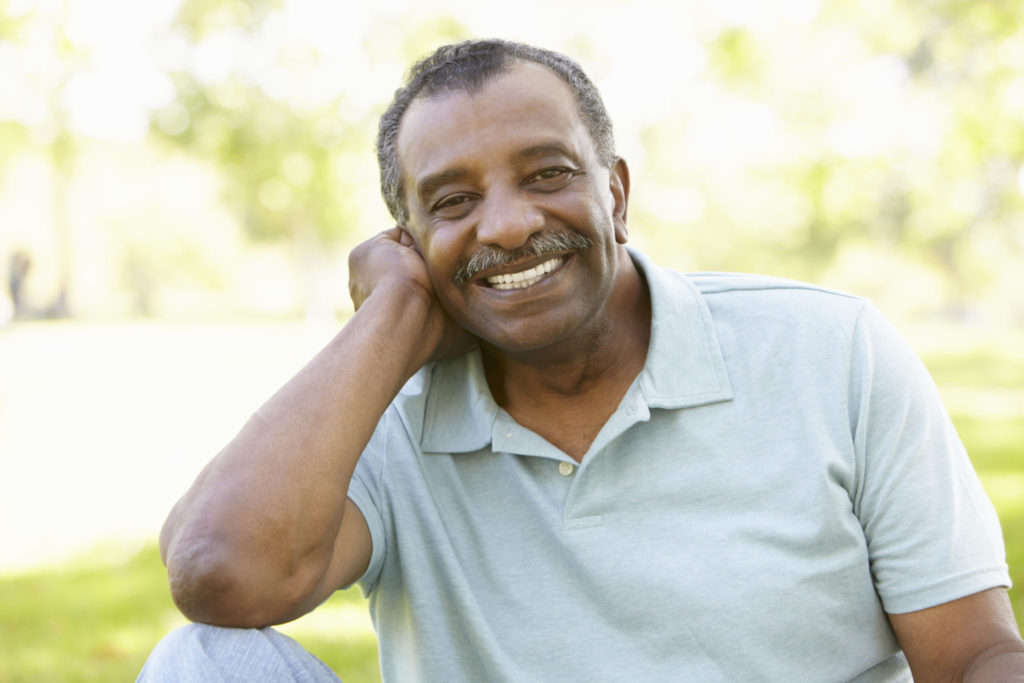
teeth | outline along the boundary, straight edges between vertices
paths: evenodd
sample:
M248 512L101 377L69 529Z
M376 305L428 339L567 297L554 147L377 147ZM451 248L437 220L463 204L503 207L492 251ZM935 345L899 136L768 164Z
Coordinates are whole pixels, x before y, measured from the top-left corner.
M559 266L562 261L561 256L547 261L536 266L520 272L496 275L486 279L495 289L504 290L528 287L537 282L545 275Z

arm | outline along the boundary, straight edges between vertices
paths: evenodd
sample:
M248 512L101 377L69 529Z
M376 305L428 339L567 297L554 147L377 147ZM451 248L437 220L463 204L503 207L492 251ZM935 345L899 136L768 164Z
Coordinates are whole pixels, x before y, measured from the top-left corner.
M897 638L907 657L915 681L926 683L934 681L1001 682L1024 681L1024 648L1005 589L994 588L927 609L903 614L890 614L889 619Z
M432 293L424 264L405 233L395 228L360 245L350 257L352 292L359 310L331 342L254 414L240 432L205 468L171 512L161 532L160 546L176 605L192 620L227 626L258 627L290 620L312 609L337 588L357 579L368 564L371 547L369 532L358 508L347 499L348 485L360 455L382 414L405 382L431 357L451 325Z

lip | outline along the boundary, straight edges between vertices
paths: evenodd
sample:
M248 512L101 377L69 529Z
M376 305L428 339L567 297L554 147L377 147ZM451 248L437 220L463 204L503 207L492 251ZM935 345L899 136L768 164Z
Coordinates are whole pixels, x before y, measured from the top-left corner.
M473 280L473 290L494 304L501 306L514 305L519 306L534 301L539 302L542 298L546 297L563 283L567 267L575 260L573 252L568 254L547 254L538 261L534 259L517 263L514 267L505 268L489 274L478 280ZM533 284L525 287L502 289L497 288L486 282L486 277L507 272L519 272L556 257L562 258L562 262L553 270L547 273L539 280Z
M545 274L542 281L562 270L573 257L574 253L560 253L550 252L540 256L536 256L521 260L509 265L484 271L473 279L473 284L483 288L498 291L511 291L509 290L495 290L494 286L487 280L498 275L521 273L554 259L561 259L560 263L552 270ZM529 289L539 283L522 289Z

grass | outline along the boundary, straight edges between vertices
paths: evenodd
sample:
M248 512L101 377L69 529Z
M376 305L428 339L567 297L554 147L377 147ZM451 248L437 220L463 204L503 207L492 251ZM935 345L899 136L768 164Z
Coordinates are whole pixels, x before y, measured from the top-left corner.
M154 546L129 551L107 548L40 569L0 575L0 683L133 680L154 644L168 631L184 622L169 599L165 575ZM927 347L923 353L985 486L1000 514L1015 588L1010 593L1019 624L1024 621L1024 467L1024 346L1020 340L950 337L957 340L957 347ZM282 628L335 670L348 683L379 682L376 644L363 598L354 589L336 594L316 611ZM238 344L232 344L219 356L210 359L209 367L218 367L234 358ZM264 386L244 386L240 393L259 396ZM252 345L264 335L255 331L245 340ZM8 421L8 432L25 421ZM173 452L195 446L188 443L175 446ZM7 446L30 443L9 439ZM286 376L287 368L281 367L275 377ZM249 349L254 356L265 352L260 349Z
M109 552L96 552L64 565L0 578L0 682L58 683L96 681L129 681L135 678L153 646L165 633L186 622L175 609L168 593L165 574L155 547L149 546L140 551L111 560ZM377 648L364 601L357 589L339 592L311 614L281 628L343 676L346 683L367 683L380 680L377 662Z

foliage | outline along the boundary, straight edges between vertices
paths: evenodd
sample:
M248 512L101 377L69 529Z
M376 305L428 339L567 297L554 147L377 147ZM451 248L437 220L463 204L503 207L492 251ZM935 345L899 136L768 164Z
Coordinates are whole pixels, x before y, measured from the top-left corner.
M171 74L177 98L154 116L154 133L217 163L230 181L229 199L242 215L249 234L258 240L290 238L325 246L351 233L359 221L361 208L367 206L366 184L356 180L376 177L372 148L378 110L365 102L365 94L342 87L342 73L355 69L376 69L370 45L357 45L348 52L349 65L320 45L291 38L279 2L240 3L234 0L191 0L183 4L171 32L183 43L189 56ZM447 38L459 28L452 20L410 26L401 32L405 43L415 49L422 43ZM411 56L391 54L388 59L407 59ZM382 27L370 28L370 36Z
M224 196L251 240L291 246L306 284L306 314L321 313L323 293L315 291L337 266L332 260L334 245L356 234L380 230L387 226L379 197L373 142L382 101L397 84L401 71L391 65L411 60L423 46L454 38L462 30L456 21L443 16L399 22L377 9L367 17L363 35L345 31L302 34L291 22L300 21L279 2L242 3L235 0L187 0L166 35L182 54L166 67L176 97L152 115L151 135L215 164L226 180ZM356 20L357 12L334 16L341 21ZM387 38L387 51L376 39Z
M835 0L821 4L813 15L745 23L709 22L691 30L689 38L704 51L707 66L683 87L676 107L643 130L646 169L641 172L654 191L637 184L632 213L660 252L670 253L682 243L691 255L681 259L689 267L723 270L755 270L830 283L885 299L905 272L926 273L939 285L914 305L923 311L965 314L980 300L1008 286L1006 275L1024 255L1024 90L1020 3L980 2L858 2ZM876 254L875 269L865 272L853 256L866 250ZM1019 318L1024 309L1011 298L1009 305Z
M77 108L108 99L111 120L131 88L158 94L135 98L151 118L147 143L159 141L215 165L223 177L224 196L249 240L295 247L304 277L313 271L338 267L335 248L385 227L372 148L377 118L410 61L443 41L491 34L536 41L581 58L612 106L620 143L634 174L630 227L636 243L680 268L759 271L812 280L862 293L913 313L1024 319L1022 284L1016 268L1024 250L1024 7L996 0L806 0L768 3L644 2L639 9L609 0L587 4L586 20L578 20L580 7L531 3L517 11L528 30L487 18L471 1L450 0L428 7L356 2L344 6L288 0L183 0L175 16L147 29L147 80L120 85L117 54L82 28L81 17L93 14L82 0L51 2L0 4L0 66L13 77L0 98L0 155L33 146L56 168L54 203L68 203L86 170L77 166L88 130L75 125ZM57 205L50 230L67 260L66 277L89 270L69 243L87 221ZM158 291L172 267L142 277ZM650 19L635 29L626 26L640 10ZM111 90L83 98L104 77ZM554 32L540 31L542 19L562 27Z
M4 168L4 163L7 159L26 145L27 141L27 137L25 127L14 122L8 121L0 121L0 161L0 173L2 173Z

